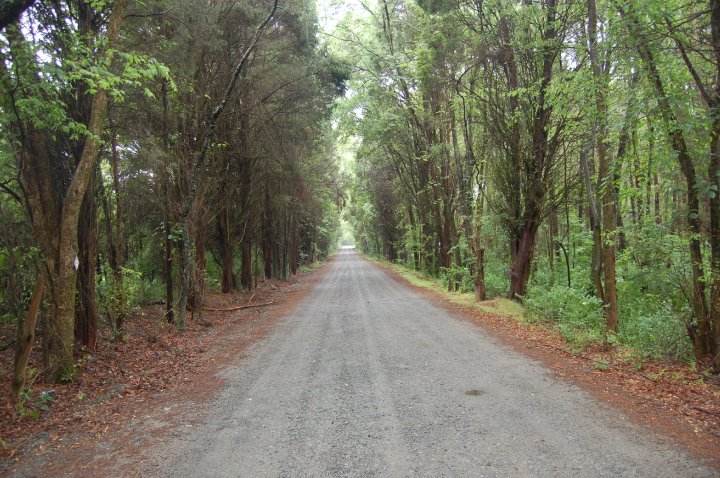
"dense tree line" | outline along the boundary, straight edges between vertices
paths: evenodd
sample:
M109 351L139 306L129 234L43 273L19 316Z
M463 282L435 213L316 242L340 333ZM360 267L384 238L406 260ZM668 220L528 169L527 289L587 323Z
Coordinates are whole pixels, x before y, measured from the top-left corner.
M365 250L444 279L449 290L474 290L478 299L499 295L521 299L532 309L576 334L589 334L609 345L621 341L650 354L666 354L703 361L719 356L720 338L720 7L719 1L551 0L511 2L502 0L380 0L362 3L363 11L336 29L336 47L356 59L344 114L345 135L360 139L347 218L354 225L357 242Z
M76 354L97 345L100 325L106 321L114 337L121 338L124 322L140 299L165 301L165 320L184 326L185 311L200 311L209 286L225 291L254 289L258 278L286 278L334 250L342 194L329 134L331 105L344 88L345 69L318 41L314 1L215 0L191 1L172 0L128 1L53 0L3 3L0 39L0 232L0 315L18 323L16 394L23 388L24 370L36 328L41 331L46 380L73 380Z

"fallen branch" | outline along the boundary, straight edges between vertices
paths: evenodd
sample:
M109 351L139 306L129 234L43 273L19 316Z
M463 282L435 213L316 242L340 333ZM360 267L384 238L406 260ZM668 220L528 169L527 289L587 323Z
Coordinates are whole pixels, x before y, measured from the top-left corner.
M231 312L243 309L251 308L262 307L275 304L279 301L272 301L266 303L256 304L252 304L221 309L215 308L205 307L204 310L212 312Z
M689 408L709 414L715 416L720 416L720 413L700 407L690 405L688 408Z
M9 348L15 344L16 342L16 340L12 340L7 344L3 346L0 347L0 352L1 352Z

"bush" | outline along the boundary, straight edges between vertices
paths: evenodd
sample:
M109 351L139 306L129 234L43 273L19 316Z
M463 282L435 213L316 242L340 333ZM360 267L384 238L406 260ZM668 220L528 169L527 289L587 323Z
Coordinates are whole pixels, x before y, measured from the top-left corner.
M490 251L486 251L485 258L485 283L486 293L488 297L506 296L509 287L508 263Z
M578 346L584 346L591 342L600 341L604 338L605 324L600 302L597 298L590 296L579 290L559 285L550 288L532 287L528 290L528 294L523 299L523 304L534 317L540 320L553 323L568 342Z
M99 305L107 314L113 327L115 327L129 317L142 301L147 288L141 273L127 268L122 268L118 278L111 274L105 281L101 281L98 285L98 291Z
M441 268L441 281L444 287L447 288L450 282L459 286L457 290L464 293L474 291L474 280L473 276L470 272L468 267L458 266L453 266L449 268Z
M640 352L644 355L651 358L664 358L681 361L689 362L693 361L693 350L685 329L684 325L670 307L667 306L650 314L628 317L620 321L620 339L623 344Z

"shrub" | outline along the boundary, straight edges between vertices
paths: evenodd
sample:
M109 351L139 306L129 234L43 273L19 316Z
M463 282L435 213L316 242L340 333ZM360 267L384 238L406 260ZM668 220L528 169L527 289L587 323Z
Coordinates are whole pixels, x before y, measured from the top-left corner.
M683 323L668 305L652 313L630 317L626 317L620 321L620 339L623 344L640 352L644 355L651 358L665 358L688 362L693 361L693 350Z
M486 292L488 297L505 296L509 288L508 263L490 251L486 251L485 260L485 282Z
M578 346L584 346L591 342L603 340L605 324L600 302L597 298L590 296L579 290L559 285L548 288L536 286L530 288L527 295L523 299L523 304L534 318L544 321L553 323L568 342Z
M134 310L139 306L143 299L146 286L141 273L127 268L122 268L118 278L113 275L109 275L106 280L99 283L98 290L99 305L105 311L109 318L111 325L115 328L131 315Z

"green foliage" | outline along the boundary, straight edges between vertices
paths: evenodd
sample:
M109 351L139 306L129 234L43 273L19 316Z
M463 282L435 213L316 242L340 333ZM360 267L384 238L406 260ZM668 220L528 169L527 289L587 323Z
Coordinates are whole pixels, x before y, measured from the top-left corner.
M474 290L474 279L468 267L454 265L449 268L442 268L440 271L440 277L443 284L446 288L451 284L453 285L453 290L457 290L459 292L470 292Z
M539 320L554 324L567 341L578 346L584 346L592 342L601 341L605 336L605 325L600 302L597 298L590 296L579 290L559 285L547 289L536 287L530 287L528 293L522 300L523 304L532 315Z
M142 273L126 268L122 268L118 277L112 274L98 284L98 295L100 308L105 311L114 327L118 324L123 322L130 317L143 300L148 290L146 281L143 281Z
M509 278L507 264L503 258L493 251L486 251L485 260L485 284L487 296L490 298L501 296L506 296L509 285Z
M631 243L618 257L618 289L620 312L618 342L645 357L670 359L688 362L693 359L692 346L687 335L686 324L692 321L686 295L690 290L690 274L687 241L678 235L670 233L665 226L649 222L639 227L625 230L626 240ZM603 327L600 301L587 295L594 291L589 279L592 239L582 225L574 233L575 238L572 270L572 290L558 284L564 284L564 263L555 262L555 271L551 271L545 256L539 257L537 270L532 279L533 285L523 303L537 316L570 331L566 336L573 340L572 328L586 322L585 329L595 331L579 342L604 339L601 333ZM560 325L564 323L572 324L570 328ZM568 307L567 301L576 302ZM588 299L593 305L588 309Z
M0 202L0 235L0 323L14 321L23 316L27 308L34 284L36 272L35 262L40 252L34 247L32 237L27 222L23 220L21 206L16 202ZM0 177L4 176L3 172L7 166L0 155ZM1 193L0 199L4 199Z
M45 392L34 394L31 389L19 393L19 400L17 404L17 409L20 416L26 416L35 420L39 420L42 412L49 412L49 405L54 399L53 394Z
M692 347L683 322L670 307L667 305L653 312L640 310L636 316L624 316L620 323L619 337L622 344L640 352L645 356L652 358L663 358L686 362L690 362L694 359Z
M52 42L36 41L25 41L13 46L13 60L18 62L13 69L8 70L6 80L18 84L17 90L3 92L2 102L13 106L0 111L0 120L10 124L19 119L30 122L38 129L67 136L72 140L77 140L89 134L86 125L73 117L72 106L67 100L76 96L78 88L86 88L90 95L101 89L106 90L115 103L124 101L128 90L142 88L146 95L153 96L147 86L158 79L165 80L173 92L176 88L168 68L156 59L138 52L128 52L111 49L104 56L98 55L99 45L93 44L79 34L52 32L62 39L62 52ZM11 49L4 36L0 41L0 48ZM37 77L41 77L46 81L37 81Z
M24 417L26 416L35 420L40 419L42 412L48 412L50 403L53 403L55 392L51 390L38 393L33 391L33 385L40 378L40 373L38 369L31 367L26 370L27 381L25 390L21 390L18 396L18 400L16 407L19 414Z

